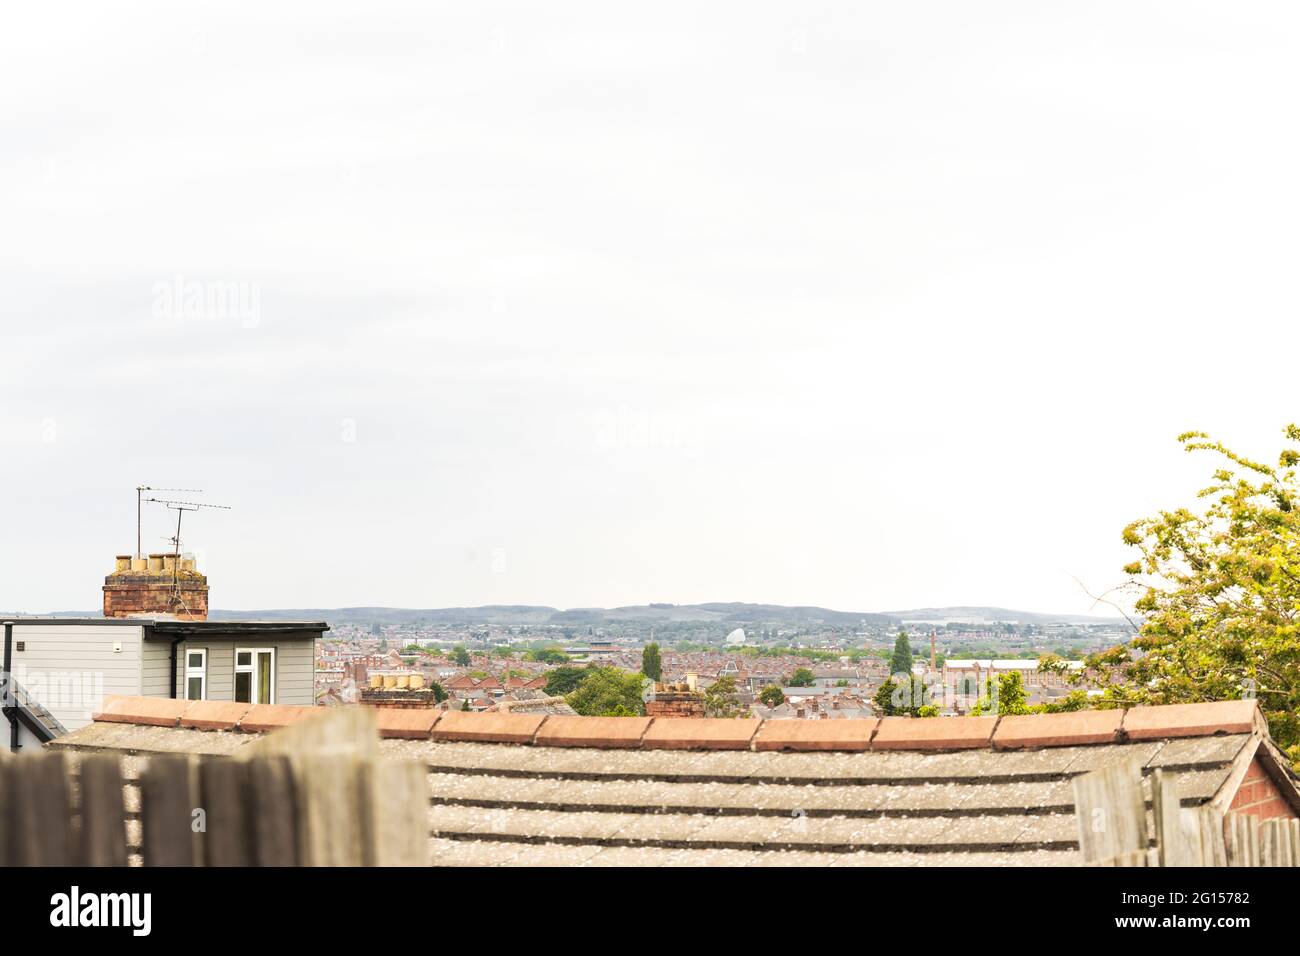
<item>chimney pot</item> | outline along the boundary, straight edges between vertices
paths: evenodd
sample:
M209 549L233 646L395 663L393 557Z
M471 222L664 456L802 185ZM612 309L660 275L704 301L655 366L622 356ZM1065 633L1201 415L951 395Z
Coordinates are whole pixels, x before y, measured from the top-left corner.
M105 577L103 588L103 615L107 618L168 618L184 620L206 620L208 612L208 588L206 577L190 567L185 578L174 578L173 571L177 566L176 554L154 553L144 557L116 555L114 572Z

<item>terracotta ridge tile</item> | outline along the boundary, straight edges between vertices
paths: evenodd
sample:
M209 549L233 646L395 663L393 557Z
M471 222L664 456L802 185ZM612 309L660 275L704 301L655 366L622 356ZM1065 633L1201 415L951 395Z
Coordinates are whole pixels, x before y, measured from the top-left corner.
M323 712L325 708L307 705L263 704L259 703L251 705L248 711L239 721L238 728L243 733L257 733L269 731L294 724Z
M1121 742L1120 728L1123 711L1109 709L1021 715L1002 715L990 741L994 750L1029 749L1060 746L1102 745Z
M1266 735L1267 730L1256 702L1252 699L1204 702L1186 704L1148 705L1131 707L1124 711L1121 728L1124 739L1133 741L1192 737L1216 736L1221 734L1258 733Z
M641 749L730 750L751 750L754 739L763 723L762 718L740 718L676 717L655 717L641 738ZM747 729L748 733L743 735L739 732ZM727 733L732 728L736 733Z
M432 728L433 740L521 744L532 745L549 715L501 712L489 712L479 713L449 710L444 712Z
M442 717L443 712L433 708L408 708L374 707L377 727L381 738L429 740L432 734L432 729Z
M204 699L189 701L180 719L180 726L191 729L210 730L234 730L252 707L250 703Z
M756 752L782 750L805 751L865 751L879 726L879 718L872 717L828 720L763 720L751 740L751 749Z
M858 751L1008 750L1058 746L1104 746L1114 743L1251 733L1268 740L1266 725L1254 699L1184 704L1154 705L1042 714L920 718L854 718L850 721L746 718L628 717L623 718L498 712L433 711L432 719L422 712L378 708L388 736L438 740L615 749L645 749ZM107 695L92 720L155 726L261 733L294 723L322 710L315 706L270 705L135 695ZM875 721L868 734L854 738L867 720Z
M178 726L183 713L190 701L175 698L126 695L105 696L98 712L92 713L92 720L98 722L111 722L170 727Z
M603 717L587 717L579 715L548 715L533 737L532 744L538 746L554 746L620 749L640 749L645 735L656 718L641 716Z

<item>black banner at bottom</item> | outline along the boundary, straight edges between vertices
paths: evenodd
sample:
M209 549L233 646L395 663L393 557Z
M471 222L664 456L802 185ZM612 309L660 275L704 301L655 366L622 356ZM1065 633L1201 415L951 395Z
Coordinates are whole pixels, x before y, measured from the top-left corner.
M764 939L806 940L809 927L891 919L915 926L918 918L971 932L1013 931L1016 937L1043 931L1078 940L1157 934L1200 934L1230 945L1234 934L1260 929L1282 931L1294 926L1294 895L1289 872L1263 869L942 869L938 868L808 869L507 869L129 869L9 869L5 872L5 930L11 944L33 937L78 935L83 943L93 936L117 943L207 943L225 926L228 944L253 937L259 942L375 944L377 932L399 940L409 933L444 944L473 944L486 929L499 943L516 944L557 931L551 919L572 920L591 928L601 919L644 921L698 938L732 938L748 920Z

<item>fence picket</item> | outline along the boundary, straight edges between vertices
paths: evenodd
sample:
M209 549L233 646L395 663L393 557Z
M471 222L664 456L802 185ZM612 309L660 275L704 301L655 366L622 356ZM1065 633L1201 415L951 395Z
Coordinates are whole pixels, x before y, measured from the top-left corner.
M1148 848L1149 841L1141 782L1141 767L1135 762L1125 762L1075 777L1072 782L1081 851L1085 862L1093 862Z
M1259 845L1260 849L1258 865L1268 867L1288 867L1292 865L1290 831L1285 821L1278 819L1271 819L1262 822L1259 827Z
M1224 817L1224 826L1226 849L1226 864L1232 867L1252 867L1258 865L1258 819L1246 814L1229 812Z
M1190 865L1213 867L1220 867L1228 865L1224 833L1224 823L1222 814L1211 805L1206 804L1201 806L1182 810L1182 817L1186 840L1192 849L1190 855L1196 861Z
M363 826L365 808L362 761L351 756L325 757L306 755L294 761L294 775L297 788L299 822L298 831L301 864L311 866L362 866L366 863L368 828Z
M13 864L20 866L70 866L76 863L71 835L71 809L70 782L64 754L37 754L13 759L7 762L10 772L9 798L11 802L12 843L11 848Z
M16 814L12 783L15 773L13 765L15 758L0 749L0 867L9 867L16 864L13 834L16 827Z
M293 866L302 864L298 847L297 807L296 788L289 758L280 756L258 757L248 764L249 781L251 798L250 818L252 830L252 862L258 866Z
M362 818L366 823L363 832L366 866L419 866L428 864L428 841L425 836L428 828L428 776L425 767L412 761L383 761L366 764L364 779L366 802Z
M1161 769L1156 769L1151 777L1152 800L1159 866L1186 866L1199 865L1199 852L1193 853L1193 843L1187 839L1187 829L1181 808L1175 778Z
M249 815L250 809L247 791L249 786L247 769L249 764L219 758L202 761L198 767L202 809L206 816L202 839L204 864L208 866L248 866L252 864L252 836Z
M197 862L194 847L193 812L196 808L191 792L190 761L183 756L159 755L151 758L141 774L142 850L143 861L146 866L193 866Z
M79 767L80 792L81 796L80 859L84 865L98 867L125 867L128 861L125 808L123 794L123 782L120 759L110 755L90 754L81 759Z

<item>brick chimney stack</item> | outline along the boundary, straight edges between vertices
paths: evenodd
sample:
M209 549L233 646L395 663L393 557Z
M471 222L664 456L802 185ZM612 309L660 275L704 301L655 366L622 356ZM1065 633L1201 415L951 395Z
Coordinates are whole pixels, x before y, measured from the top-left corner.
M141 559L130 555L117 555L115 570L106 577L103 589L103 613L105 618L164 617L185 620L206 620L208 613L208 586L206 576L196 570L194 557L186 555L177 556L171 553L158 553Z

